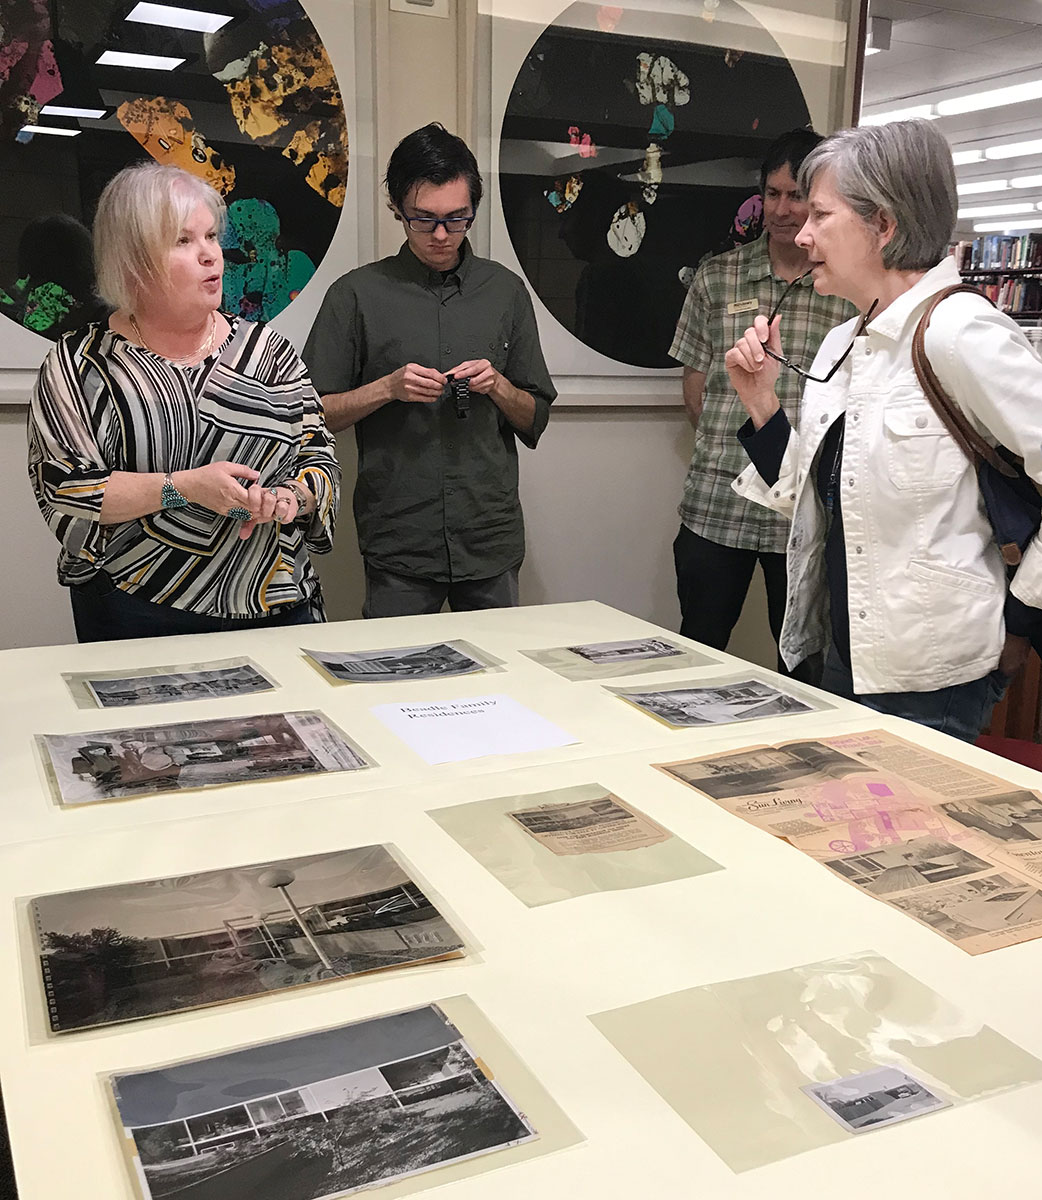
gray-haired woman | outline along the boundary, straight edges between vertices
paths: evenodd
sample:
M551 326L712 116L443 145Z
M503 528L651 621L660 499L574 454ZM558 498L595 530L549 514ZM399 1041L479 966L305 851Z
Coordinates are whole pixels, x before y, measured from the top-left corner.
M961 281L948 249L956 218L957 194L950 149L942 135L926 121L845 130L824 141L803 163L799 183L809 198L809 217L796 242L809 251L816 290L852 300L863 315L828 334L813 364L793 364L784 357L784 305L775 320L760 317L726 357L730 378L751 419L739 434L754 464L733 485L741 494L790 516L788 606L779 648L792 664L829 644L822 686L872 707L973 741L1028 650L1026 636L1042 606L1042 548L1037 537L1027 547L1007 601L1006 571L983 505L975 470L923 394L910 358L913 334L931 298ZM943 387L985 440L1022 454L1030 477L1042 482L1042 365L1016 324L979 296L964 293L945 298L934 311L924 340L928 359ZM773 393L781 369L798 369L806 380L798 433L790 428Z
M108 183L99 200L93 233L99 292L115 309L110 318L64 336L44 362L30 405L29 472L41 511L61 544L58 581L69 588L80 642L235 629L323 620L321 592L308 553L329 551L338 504L340 471L318 399L301 361L287 340L270 329L221 314L223 200L209 185L183 170L148 163L123 170Z

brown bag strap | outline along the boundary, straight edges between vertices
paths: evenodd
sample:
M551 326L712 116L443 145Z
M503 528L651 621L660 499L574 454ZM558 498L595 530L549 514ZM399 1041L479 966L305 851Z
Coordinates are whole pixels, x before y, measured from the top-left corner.
M966 283L951 286L934 296L927 307L913 335L912 348L912 363L923 392L940 419L961 449L977 470L984 460L1002 474L1014 478L1018 473L975 429L942 386L928 359L925 348L925 334L934 310L944 299L961 292L973 293L992 303L980 290Z

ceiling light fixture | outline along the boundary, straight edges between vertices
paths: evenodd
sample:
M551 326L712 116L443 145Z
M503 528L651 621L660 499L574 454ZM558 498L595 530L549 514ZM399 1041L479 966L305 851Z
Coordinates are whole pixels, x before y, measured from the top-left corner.
M96 61L96 65L163 70L172 70L184 63L187 59L179 57L174 57L106 50Z
M233 19L230 15L155 3L139 2L125 18L129 21L180 29L209 33L217 31Z
M891 45L892 22L890 18L872 16L868 20L866 32L865 52L866 56L889 50Z
M20 132L35 134L39 133L44 134L71 137L78 136L83 130L64 127L48 126L42 126L27 124L21 128Z
M959 196L1009 190L1011 181L1004 179L993 179L991 180L971 181L957 184L957 192Z
M932 105L920 105L861 117L860 125L883 125L893 122L919 118L926 119L934 119L936 115Z
M966 165L983 161L984 155L982 151L978 150L968 150L964 151L956 151L952 153L953 164L956 166Z
M935 106L939 115L946 116L973 112L1042 98L1042 79L1010 86L938 101Z
M1013 234L1018 231L1023 230L1042 228L1042 218L1028 220L1016 221L975 223L973 227L975 232L1002 232Z
M986 147L984 153L987 159L1001 159L1038 154L1042 154L1042 140L1035 139L1030 141L1011 143L1005 143Z
M959 219L1019 214L1036 211L1034 203L1013 203L1007 204L986 205L978 207L959 209L957 215Z
M46 104L40 110L42 115L89 119L103 119L109 111L105 108L88 108L50 104Z

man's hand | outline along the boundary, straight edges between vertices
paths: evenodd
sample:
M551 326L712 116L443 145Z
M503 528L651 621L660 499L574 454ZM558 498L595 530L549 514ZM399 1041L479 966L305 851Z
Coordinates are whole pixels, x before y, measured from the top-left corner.
M469 360L458 365L449 372L456 379L465 379L469 381L470 391L481 394L491 395L501 390L500 385L501 375L486 358L478 360Z
M765 317L757 316L753 326L748 328L732 349L727 352L724 359L731 384L757 429L761 428L774 414L780 406L775 393L775 388L780 371L780 364L764 352L764 344L776 354L782 353L779 331L780 316L769 327Z
M415 363L408 363L390 375L389 385L393 398L407 402L430 403L437 401L442 394L447 383L447 376L434 369L421 366Z
M998 670L1009 678L1016 676L1024 666L1031 648L1031 644L1028 638L1007 633L998 665Z

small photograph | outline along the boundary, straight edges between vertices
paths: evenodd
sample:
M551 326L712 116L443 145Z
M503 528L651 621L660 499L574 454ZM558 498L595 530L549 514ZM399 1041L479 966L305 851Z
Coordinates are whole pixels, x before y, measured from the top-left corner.
M943 802L939 807L944 814L968 829L983 833L1000 842L1030 842L1042 839L1042 797L1028 790L1017 790L993 796L980 796L973 799Z
M350 1194L536 1139L539 1135L503 1090L485 1074L476 1055L436 1005L428 1006L156 1070L113 1076L110 1081L124 1131L133 1139L139 1161L135 1179L146 1200L183 1195L224 1200L258 1200L262 1195L285 1200L314 1200Z
M759 680L741 680L709 687L683 687L667 690L645 691L609 689L632 704L676 728L722 724L817 711L813 706Z
M951 1106L951 1101L937 1095L904 1071L891 1067L882 1067L830 1082L807 1085L801 1089L850 1133L857 1133L917 1117Z
M721 801L779 792L797 787L816 786L846 779L854 775L874 775L876 768L841 752L821 741L791 742L782 747L762 747L711 757L663 765L663 770L714 799Z
M1010 933L1009 945L1035 936L1025 927L1042 923L1042 893L1027 881L1001 874L987 876L889 901L892 905L936 929L952 941L963 942L987 934Z
M632 808L609 792L598 798L565 803L553 803L511 812L507 814L535 840L557 855L600 854L640 849L667 841L672 835L645 815Z
M319 712L291 712L70 734L43 735L39 740L52 767L61 804L79 805L165 791L176 791L243 782L253 783L290 776L362 769L372 764Z
M88 677L83 681L98 706L109 708L228 697L274 690L274 685L254 665L243 663L238 665L208 668L182 672L167 672L119 677Z
M393 848L370 846L343 851L40 897L31 901L38 951L52 1032L64 1032L157 1016L315 983L464 955L463 942L393 855Z
M599 664L618 663L635 660L674 657L684 654L682 649L663 639L649 638L640 640L626 640L578 645L566 647L569 651L593 663Z
M357 652L331 652L306 650L302 651L325 672L337 682L370 683L397 681L404 679L438 679L481 672L489 669L489 664L478 660L466 651L460 642L441 642L426 645Z
M828 867L854 884L875 895L884 895L916 889L993 869L992 864L942 839L922 837L863 853L825 862Z

